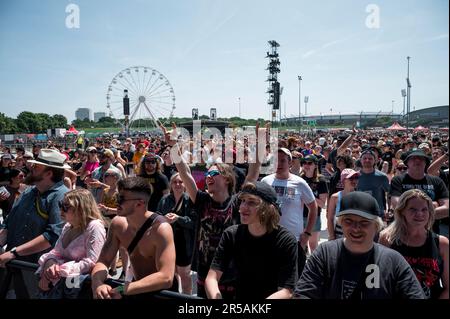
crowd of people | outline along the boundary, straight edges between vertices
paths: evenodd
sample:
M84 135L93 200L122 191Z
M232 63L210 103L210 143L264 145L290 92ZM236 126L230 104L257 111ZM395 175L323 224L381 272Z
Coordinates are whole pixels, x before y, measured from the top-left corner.
M152 297L150 293L164 289L205 298L230 300L263 298L364 299L400 298L409 299L449 299L448 261L449 256L448 136L440 132L401 133L384 131L349 130L336 133L305 134L287 133L271 136L270 126L261 129L257 126L255 144L247 136L228 145L217 135L203 141L198 152L178 135L175 125L170 131L161 126L163 134L122 139L100 138L72 149L55 144L44 146L36 145L29 151L19 145L13 153L7 146L2 149L0 172L0 206L3 221L0 227L0 285L4 285L7 272L14 278L7 289L9 298L81 298L84 294L99 299ZM35 274L7 265L16 259L39 264ZM123 281L121 285L109 284L107 279L117 276ZM325 227L328 241L319 244L321 232ZM88 289L84 280L90 276ZM196 283L191 279L195 271ZM266 152L255 152L260 147Z

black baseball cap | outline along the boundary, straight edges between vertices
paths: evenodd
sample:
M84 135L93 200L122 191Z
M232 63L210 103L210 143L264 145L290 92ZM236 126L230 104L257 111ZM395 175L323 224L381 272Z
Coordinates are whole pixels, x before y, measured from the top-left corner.
M249 186L244 186L241 191L241 194L248 194L255 195L259 197L266 202L270 204L272 204L280 211L277 201L277 195L274 189L269 185L263 182L257 181L253 183L250 183L255 187ZM281 216L281 211L280 214Z
M358 191L355 191L343 196L341 202L341 209L336 215L337 217L345 215L357 215L364 218L372 220L376 219L379 215L379 205L374 197L367 193Z

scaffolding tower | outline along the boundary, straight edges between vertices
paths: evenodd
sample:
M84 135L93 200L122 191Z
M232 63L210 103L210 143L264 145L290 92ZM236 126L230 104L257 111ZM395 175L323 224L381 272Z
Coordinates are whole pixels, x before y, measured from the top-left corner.
M265 69L269 71L269 75L266 81L269 82L269 86L266 92L269 96L268 102L270 109L271 113L270 117L272 121L276 121L277 117L277 111L280 112L280 116L281 118L280 103L280 83L278 82L277 75L280 71L280 63L278 54L277 49L280 45L274 40L268 41L270 49L267 53L266 57L270 60L267 68Z

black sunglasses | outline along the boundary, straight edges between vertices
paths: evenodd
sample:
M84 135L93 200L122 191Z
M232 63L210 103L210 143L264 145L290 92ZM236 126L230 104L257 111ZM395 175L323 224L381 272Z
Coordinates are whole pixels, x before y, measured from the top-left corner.
M65 203L62 201L61 200L58 204L58 205L61 211L62 210L63 212L67 212L72 206L68 205L70 204Z
M407 167L403 166L399 167L396 167L396 169L400 171L404 171L407 170Z
M117 199L117 203L120 205L127 201L138 200L142 200L142 198L126 198L123 196L118 196Z

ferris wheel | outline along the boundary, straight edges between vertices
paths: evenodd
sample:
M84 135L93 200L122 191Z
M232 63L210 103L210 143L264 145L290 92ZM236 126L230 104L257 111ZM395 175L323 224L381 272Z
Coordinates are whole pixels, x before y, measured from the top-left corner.
M175 96L173 88L167 78L157 70L150 67L138 66L134 66L125 69L118 73L112 80L108 88L106 96L109 116L120 122L120 119L125 118L124 124L127 129L133 127L142 127L151 128L158 127L157 120L164 124L168 124L173 116L175 108ZM124 117L124 97L128 97L129 101L129 112Z

